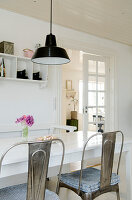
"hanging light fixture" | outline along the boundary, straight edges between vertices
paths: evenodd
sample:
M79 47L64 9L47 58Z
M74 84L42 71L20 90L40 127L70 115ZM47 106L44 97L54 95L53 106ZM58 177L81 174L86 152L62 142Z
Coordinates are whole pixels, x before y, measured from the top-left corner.
M51 0L51 4L50 19L50 34L46 36L45 46L43 47L38 48L35 52L31 60L33 60L31 61L38 64L49 65L58 65L65 64L69 62L70 62L70 60L67 53L65 49L58 47L57 48L56 39L55 35L52 34L52 0Z

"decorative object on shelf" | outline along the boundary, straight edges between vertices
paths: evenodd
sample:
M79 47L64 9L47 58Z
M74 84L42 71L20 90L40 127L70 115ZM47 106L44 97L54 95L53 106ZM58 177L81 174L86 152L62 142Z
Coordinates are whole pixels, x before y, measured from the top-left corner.
M35 46L35 50L36 50L41 47L41 44L39 43L38 42Z
M66 89L68 90L72 90L72 80L66 80Z
M6 71L5 67L4 58L3 60L3 77L6 77Z
M4 41L0 43L0 53L2 53L14 55L14 43L5 41Z
M0 61L0 75L1 77L3 66L3 58L1 56Z
M2 77L6 77L6 72L5 67L4 58L1 57L0 60L0 76Z
M71 111L71 119L77 119L77 111Z
M70 126L74 126L77 127L77 129L74 131L78 131L78 121L77 119L67 119L66 121L66 125ZM68 132L70 131L65 131Z
M67 53L65 49L58 47L57 48L56 39L55 35L52 34L52 0L51 0L51 4L50 19L50 34L46 36L46 38L45 47L41 47L36 50L35 53L32 58L32 62L45 65L60 65L65 64L69 62L70 62L70 60Z
M73 88L72 90L72 80L66 80L66 97L69 98L74 98L76 94L76 90L75 92Z
M72 90L66 90L66 96L68 99L72 98L76 96L76 91Z
M21 123L22 127L23 125L22 133L22 137L27 138L28 136L28 127L30 127L34 124L34 120L33 116L29 115L26 116L26 115L21 116L23 117L17 118L18 119L14 122L17 123Z
M74 106L74 111L71 111L71 119L77 119L77 114L76 107L78 103L79 100L74 97L76 96L70 98L72 98L73 108Z
M33 73L33 80L42 80L42 78L40 78L40 72L35 72L37 73Z
M22 79L28 79L28 76L26 76L26 70L25 69L21 71L17 71L17 78Z
M2 68L0 65L0 75L1 77Z
M23 50L24 54L24 57L32 58L32 57L34 53L34 51L30 49L25 49Z

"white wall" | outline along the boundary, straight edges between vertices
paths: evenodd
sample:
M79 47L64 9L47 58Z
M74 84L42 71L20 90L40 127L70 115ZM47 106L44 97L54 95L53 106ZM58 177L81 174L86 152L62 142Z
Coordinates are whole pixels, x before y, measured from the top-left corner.
M116 90L115 92L117 101L116 104L116 111L117 117L116 126L127 134L131 134L132 126L132 94L131 90L132 80L132 47L90 35L55 25L53 31L56 35L58 39L60 45L70 48L78 50L82 50L87 52L101 54L109 56L110 55L115 58L115 70ZM56 77L52 71L54 69L50 69L49 89L40 90L37 85L12 82L11 84L5 83L0 84L0 92L1 96L0 99L1 109L0 124L9 124L13 123L16 117L25 112L29 113L33 112L35 118L37 123L47 122L52 121L52 106L47 109L47 105L52 102L55 89L56 89L60 86L55 86L56 80L55 82ZM6 11L0 9L0 22L1 26L0 33L0 41L6 40L11 41L15 43L15 54L22 55L22 49L27 48L33 49L36 43L44 43L45 36L48 32L49 28L48 23L43 22L32 18L20 15Z
M30 114L34 116L35 120L35 126L40 125L42 128L44 124L51 123L57 123L57 113L54 109L54 98L57 96L56 93L58 85L57 79L58 79L57 71L55 67L49 67L49 80L47 88L40 89L39 84L31 83L18 82L8 81L0 81L0 123L0 131L4 130L8 127L15 127L15 123L16 118L24 114ZM15 55L19 55L23 56L23 48L29 48L34 49L36 43L44 43L45 35L49 28L47 24L32 18L26 17L0 9L0 22L1 26L0 31L0 41L9 41L14 42L15 46Z

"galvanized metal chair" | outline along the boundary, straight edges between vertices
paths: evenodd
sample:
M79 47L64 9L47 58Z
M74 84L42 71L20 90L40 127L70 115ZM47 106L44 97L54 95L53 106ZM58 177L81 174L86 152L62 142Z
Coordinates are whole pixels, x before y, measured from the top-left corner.
M115 191L117 195L117 200L120 200L119 189L119 174L118 176L120 163L121 158L124 139L123 133L120 131L114 131L116 132L103 133L99 133L95 134L88 139L84 146L82 157L81 166L81 170L73 172L72 173L62 174L60 179L59 186L60 187L64 187L70 189L76 193L84 200L90 200L94 199L104 193ZM102 135L102 147L101 166L101 170L94 168L89 168L83 169L84 162L84 158L86 147L88 143L93 137L98 136L98 135ZM121 148L120 150L118 164L117 169L117 173L112 173L114 156L115 148L116 137L117 133L120 133L122 138L121 144Z
M63 151L62 156L58 179L58 184L59 182L62 168L64 157L64 152L65 150L63 141L59 139L52 139L54 140L40 141L36 142L32 141L28 142L23 142L15 144L8 148L1 158L0 163L0 171L1 173L1 168L2 162L6 154L13 148L19 145L27 144L28 146L29 151L28 156L28 177L27 184L23 184L0 189L0 200L59 200L59 198L57 194L46 189L46 181L48 169L49 160L50 156L51 144L55 141L61 143Z

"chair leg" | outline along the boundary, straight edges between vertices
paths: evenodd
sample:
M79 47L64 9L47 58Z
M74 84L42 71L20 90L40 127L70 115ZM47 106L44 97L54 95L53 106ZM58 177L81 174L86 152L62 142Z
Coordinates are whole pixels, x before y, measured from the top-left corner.
M119 187L116 191L117 199L117 200L121 200L120 199Z
M91 193L89 194L85 194L83 200L92 200L92 194Z
M57 195L59 195L60 190L60 186L59 183L57 183L56 192Z
M90 192L89 196L89 200L92 200L92 194Z

